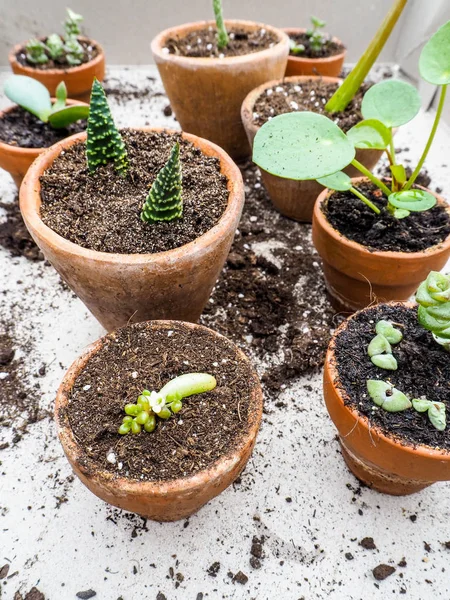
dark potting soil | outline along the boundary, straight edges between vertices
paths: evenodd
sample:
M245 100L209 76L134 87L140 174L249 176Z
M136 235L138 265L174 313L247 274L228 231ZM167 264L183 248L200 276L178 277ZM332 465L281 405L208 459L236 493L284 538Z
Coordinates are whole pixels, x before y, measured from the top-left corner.
M43 255L33 240L25 225L20 212L18 195L12 202L4 202L0 201L0 209L4 209L5 220L0 221L0 246L8 250L12 256L23 256L32 261L39 261L44 260Z
M345 132L362 120L361 107L362 99L370 84L363 84L353 99L342 113L327 113L324 106L338 88L338 83L327 83L318 77L301 83L287 82L280 83L274 87L266 90L257 98L253 110L253 122L260 127L271 118L283 114L300 111L311 111L318 114L322 114L333 120Z
M57 158L51 167L41 177L41 217L44 223L63 237L83 247L102 252L128 254L155 253L177 248L194 240L204 234L218 222L228 203L227 178L220 173L220 160L205 155L178 134L156 133L128 130L122 130L122 136L128 151L129 168L125 177L118 174L111 163L98 168L94 174L90 174L87 168L85 153L85 143L76 144ZM176 140L180 142L180 153L183 181L183 218L169 222L145 223L140 219L141 209L150 188L158 172L164 165Z
M66 53L56 60L51 59L50 55L47 54L49 61L43 64L36 64L28 61L26 55L26 50L24 46L16 53L16 59L21 65L39 70L60 69L69 70L80 65L72 65L67 62ZM81 38L77 38L84 50L83 56L81 60L81 64L89 62L98 56L99 52L98 47L89 40ZM42 41L45 43L46 39Z
M341 389L345 392L345 403L369 419L371 425L380 429L386 435L394 438L406 445L415 446L419 444L441 449L450 450L450 425L443 431L438 431L430 422L426 413L419 413L412 408L396 413L391 413L375 406L367 391L366 382L370 379L379 379L391 383L410 398L419 398L424 396L431 401L445 402L447 409L447 416L450 412L450 354L434 341L432 334L419 325L417 319L417 309L401 306L377 305L362 312L350 320L348 326L336 339L335 355ZM367 347L375 335L375 326L378 321L383 319L394 322L403 334L403 341L391 347L399 365L397 371L387 371L373 365L367 354Z
M325 58L342 53L346 49L343 45L335 41L329 36L325 36L320 50L315 50L310 47L310 37L306 33L294 34L290 33L289 36L297 45L303 45L305 49L302 53L295 53L291 51L290 52L291 57L304 58L310 58L314 59L319 58Z
M0 119L0 141L7 144L24 148L46 148L51 146L62 139L85 130L87 125L86 121L80 121L72 124L65 128L55 129L49 123L44 123L35 116L18 106L4 114Z
M376 214L351 192L334 192L322 207L323 212L331 225L347 238L365 246L370 250L386 251L417 252L438 244L444 241L450 233L450 217L445 208L437 205L431 209L423 212L413 212L407 217L403 219L397 219L386 210L387 199L381 191L371 183L364 182L355 186L381 210L380 216Z
M67 415L76 438L88 457L86 468L104 470L134 479L145 480L169 480L191 475L208 467L234 449L254 419L249 412L250 375L248 366L238 355L229 340L213 338L207 331L194 332L182 324L152 332L145 322L121 329L108 336L108 340L100 350L89 362L75 381L67 411ZM158 390L172 378L188 372L204 372L214 375L218 386L210 392L185 398L181 412L166 421L158 419L158 425L153 433L118 435L117 430L123 420L125 404L136 401L143 389ZM107 456L113 451L117 464L108 463Z
M249 54L264 50L277 44L279 40L276 35L271 32L259 27L250 31L242 28L238 28L228 31L229 37L229 42L227 46L219 50L217 46L217 29L211 26L191 32L186 35L169 38L166 42L166 47L169 51L169 53L187 57L209 57L213 58L222 57L240 56Z

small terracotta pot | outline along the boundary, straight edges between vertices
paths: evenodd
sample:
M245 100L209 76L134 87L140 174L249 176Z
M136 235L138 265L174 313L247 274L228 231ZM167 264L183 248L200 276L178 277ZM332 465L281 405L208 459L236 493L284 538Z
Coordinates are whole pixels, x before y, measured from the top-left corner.
M90 42L96 46L99 52L97 56L89 62L76 66L65 69L59 68L45 70L23 65L18 62L16 56L19 51L26 45L26 42L16 45L9 53L9 62L14 73L27 76L40 81L48 90L52 96L54 96L58 85L62 80L66 83L68 97L75 98L89 103L91 88L95 76L99 81L103 81L105 74L105 56L102 47L94 40L86 38L80 36L79 39Z
M0 141L0 168L8 171L19 189L22 181L31 164L40 154L48 148L23 148L5 143ZM15 109L18 105L13 105L0 112L0 120L7 113ZM66 104L70 106L83 103L71 99L67 99ZM52 98L52 102L56 99Z
M152 40L151 49L171 105L183 130L210 140L219 145L235 159L248 158L250 150L240 118L240 110L242 102L248 92L268 80L283 77L289 50L289 41L287 35L280 30L267 25L247 21L231 20L225 23L229 30L238 27L249 30L263 27L277 37L279 42L270 48L243 56L219 58L205 58L185 57L164 53L163 49L170 37L182 37L192 31L215 25L213 21L191 23L165 30Z
M282 178L271 174L261 169L262 180L271 200L278 211L285 216L301 222L311 222L314 205L318 195L323 191L324 187L314 180L300 181ZM269 81L251 91L244 100L241 109L241 116L249 142L252 147L254 138L260 127L253 122L254 107L257 100L268 88L272 88L285 82L300 84L315 78L308 76L295 76L277 80ZM379 160L382 154L382 150L362 149L357 149L355 158L371 171ZM349 166L343 170L350 176L354 177L360 173L354 166ZM333 77L321 77L321 80L327 83L339 83L341 79Z
M77 441L73 433L66 410L74 382L89 360L102 346L107 338L103 337L88 347L72 365L66 374L58 390L55 406L55 418L59 437L65 453L76 475L93 493L107 503L156 521L173 521L185 518L196 512L206 503L226 489L239 475L245 466L254 447L262 416L263 396L258 377L248 358L235 346L236 353L250 368L250 405L247 429L233 450L221 458L210 467L190 477L168 481L145 482L116 476L108 471L90 470L88 457ZM157 321L144 324L153 329L173 329L178 323L174 321ZM192 328L207 331L213 339L224 337L200 325L184 324Z
M319 196L314 208L312 235L314 244L322 259L327 288L333 304L338 310L353 311L363 308L375 301L408 300L431 270L439 271L446 263L450 255L450 236L442 243L431 247L421 252L372 251L364 246L346 238L331 226L321 209L332 192L326 188ZM430 190L427 190L437 198L439 204L445 207L450 215L450 209L444 199ZM352 179L354 187L368 179L362 177Z
M62 151L86 139L86 132L71 137L51 147L34 162L23 181L20 192L20 208L27 228L47 259L105 328L111 330L131 322L172 318L194 322L199 318L226 259L239 221L244 201L244 191L242 177L238 168L224 151L214 144L190 134L183 134L183 138L191 142L206 155L216 157L220 160L221 170L228 180L229 200L224 213L216 225L204 234L191 242L173 250L150 254L119 254L100 252L84 248L63 238L43 223L39 215L41 202L39 177L49 168ZM142 131L166 131L170 133L180 133L160 128L141 128Z
M405 495L419 491L437 481L450 481L450 453L423 446L405 445L391 437L385 436L378 428L371 425L368 419L346 404L348 397L341 384L336 364L335 351L336 339L347 327L354 315L341 324L331 339L325 361L323 385L324 399L331 418L338 430L343 456L348 466L357 478L377 491L394 495ZM413 306L413 304L402 303L406 306Z
M318 76L338 77L342 70L346 54L345 47L341 52L332 56L321 58L309 58L300 56L294 56L289 53L285 76L291 76L307 75ZM283 29L290 38L293 35L299 35L305 33L307 29L297 28L285 28ZM334 42L343 46L342 42L338 38L334 37L332 39Z

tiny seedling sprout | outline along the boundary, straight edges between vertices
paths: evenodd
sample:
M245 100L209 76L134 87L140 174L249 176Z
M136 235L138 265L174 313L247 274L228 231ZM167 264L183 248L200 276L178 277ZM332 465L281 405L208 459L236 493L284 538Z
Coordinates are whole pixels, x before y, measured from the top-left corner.
M387 370L397 370L398 367L396 358L393 356L391 344L397 344L402 340L403 334L399 330L395 328L391 322L384 320L382 320L376 323L376 335L371 341L367 350L368 355L374 365Z
M177 377L169 381L159 392L144 390L135 403L125 405L124 410L126 414L117 432L122 435L130 433L136 434L141 432L142 428L149 433L155 430L157 423L157 417L164 420L169 419L172 415L180 412L182 408L182 400L187 397L213 390L217 384L216 379L211 375L203 373L189 373Z
M222 5L222 0L213 0L213 8L216 22L217 30L217 45L219 50L223 49L228 45L229 41L229 37L224 23Z
M309 41L310 48L315 52L320 52L327 41L327 38L319 30L325 28L326 22L321 20L317 17L311 16L310 18L312 27L306 31L305 35L308 37ZM305 46L302 44L297 44L294 39L290 39L290 47L291 53L296 54L294 55L301 54L305 51Z

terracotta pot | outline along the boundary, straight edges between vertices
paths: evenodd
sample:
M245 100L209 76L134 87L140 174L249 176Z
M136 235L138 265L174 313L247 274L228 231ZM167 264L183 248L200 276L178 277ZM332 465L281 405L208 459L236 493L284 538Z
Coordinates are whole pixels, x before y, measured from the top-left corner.
M322 207L331 193L327 188L319 195L314 209L312 233L313 242L322 259L327 288L333 304L338 310L353 311L363 308L371 303L395 300L407 300L416 290L421 282L425 280L431 270L438 271L445 265L450 255L450 236L442 243L431 247L421 252L372 251L364 246L346 238L331 226L322 211ZM440 205L444 206L450 215L450 209L444 199L428 189L437 198ZM366 178L360 177L352 179L355 187Z
M81 40L89 41L98 48L99 53L95 58L88 62L81 65L68 68L67 69L59 68L43 70L20 64L17 60L16 55L26 44L26 42L16 45L9 53L9 61L12 69L15 74L26 75L41 82L48 90L53 97L58 84L62 81L66 82L67 92L69 97L89 102L91 89L94 77L96 77L99 81L103 81L105 74L105 56L102 47L94 40L79 36Z
M335 351L336 339L347 327L354 315L341 324L332 337L325 360L323 387L324 399L331 418L338 430L343 456L348 466L355 476L369 486L378 491L394 495L404 495L414 493L438 481L450 481L450 453L433 449L426 446L408 446L384 435L378 428L371 425L368 419L346 404L348 397L340 384L339 373L336 364ZM404 303L406 307L414 305Z
M181 247L169 251L150 254L119 254L100 252L84 248L65 239L44 224L39 215L41 201L39 178L44 171L49 168L62 151L77 143L86 139L86 133L81 133L66 139L50 148L34 162L22 184L20 192L20 207L25 223L33 238L51 264L106 329L111 330L127 323L155 319L174 318L187 321L195 321L199 318L226 259L239 221L244 201L243 181L239 169L222 149L208 141L189 134L182 135L207 155L220 159L221 171L228 179L229 200L225 211L216 225L197 239ZM155 128L140 128L144 131L171 131Z
M165 30L152 40L151 49L170 102L182 129L212 141L220 146L235 159L248 158L250 150L240 118L240 108L243 100L250 90L268 80L283 77L289 50L289 38L280 30L267 25L247 21L231 20L225 23L229 30L238 27L249 30L263 27L277 36L280 41L271 48L243 56L220 58L206 58L184 57L162 52L167 40L172 37L182 37L188 33L209 26L215 26L214 21L192 23Z
M197 511L206 503L226 489L239 475L245 466L252 452L262 417L263 397L258 377L248 358L235 346L236 353L250 368L250 406L247 430L237 443L235 448L208 468L190 477L168 481L145 482L116 476L108 471L92 471L89 467L89 459L77 441L73 433L66 410L74 382L91 357L101 348L105 341L105 336L89 346L72 365L66 374L58 390L55 406L55 417L59 437L65 453L75 473L86 486L97 496L110 504L153 520L162 521L173 521L185 518ZM178 324L173 321L157 321L144 324L153 329L172 329ZM224 337L200 325L188 324L190 328L206 330L213 339Z
M285 216L301 222L311 222L314 205L317 197L324 188L316 180L306 181L298 181L279 177L271 174L261 169L262 180L271 200L278 211ZM251 91L244 100L241 110L241 116L250 145L253 146L253 140L260 127L253 122L253 115L255 102L267 89L280 85L284 82L301 83L315 79L308 76L295 76L277 80L269 81ZM381 156L383 151L368 149L357 149L355 158L370 170L374 168ZM343 169L349 176L353 177L361 173L352 166ZM328 83L334 83L342 81L334 77L322 77L321 80Z
M338 77L342 70L346 54L345 47L341 52L332 56L321 58L311 58L289 55L285 75L292 76L304 75ZM290 38L293 35L299 35L305 33L307 29L297 28L285 28L283 29ZM343 46L342 42L338 38L334 37L332 39L334 42Z
M48 148L23 148L5 143L0 141L0 168L8 171L19 189L22 181L31 164L40 154ZM17 107L17 105L13 105L0 112L0 121L4 115ZM82 104L81 102L67 98L66 105ZM56 101L53 97L51 101Z

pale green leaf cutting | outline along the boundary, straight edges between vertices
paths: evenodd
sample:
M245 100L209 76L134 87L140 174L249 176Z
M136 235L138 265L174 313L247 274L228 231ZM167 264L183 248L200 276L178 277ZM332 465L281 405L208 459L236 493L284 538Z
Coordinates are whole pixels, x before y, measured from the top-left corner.
M394 371L397 370L398 366L396 358L391 354L378 354L371 357L371 361L374 365L378 367L386 370L390 370Z
M345 191L350 190L352 186L352 182L350 177L345 173L339 170L338 172L318 179L317 181L322 185L327 188L334 190L341 191Z
M62 128L66 127L70 124L78 120L87 119L89 115L89 106L85 105L73 105L71 106L65 107L60 110L51 113L48 118L48 122L55 128Z
M368 380L366 384L368 392L374 403L389 412L397 412L405 410L412 406L410 401L405 394L391 385L385 382L377 380Z
M55 92L56 100L52 108L52 112L58 111L64 108L66 104L67 96L67 90L65 82L61 81L58 85Z
M368 347L367 352L370 358L380 354L385 353L391 354L392 350L389 342L383 334L377 334L371 341Z
M445 85L450 83L450 21L448 21L431 37L422 50L419 61L419 71L422 78L435 85Z
M399 343L402 339L403 335L401 331L395 328L391 322L386 320L380 320L376 325L375 329L377 334L383 335L390 343L395 344Z
M347 136L356 148L367 148L383 150L389 145L391 138L391 132L389 128L385 126L382 122L376 119L367 119L358 123L347 132Z
M4 94L12 101L38 117L41 121L46 122L52 109L50 95L46 87L38 81L29 77L20 75L13 75L7 79L4 85Z
M271 174L290 179L299 180L307 180L318 179L337 172L347 166L353 159L355 155L355 149L347 137L334 122L324 116L309 112L281 114L261 126L255 137L253 152L253 161L260 167Z
M398 80L385 80L371 87L364 96L361 107L362 113L365 119L376 119L382 122L385 126L390 128L399 126L407 123L413 119L420 110L421 102L420 97L415 87L408 83Z
M427 210L435 206L437 200L431 193L420 189L411 189L393 193L389 195L389 203L396 208L397 208L413 212L419 212Z

